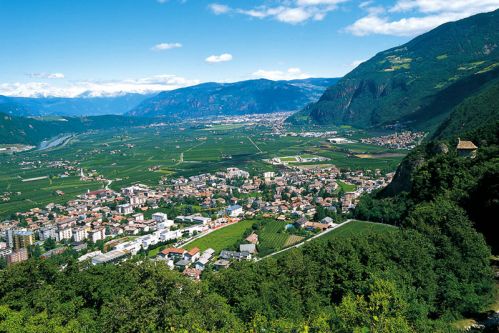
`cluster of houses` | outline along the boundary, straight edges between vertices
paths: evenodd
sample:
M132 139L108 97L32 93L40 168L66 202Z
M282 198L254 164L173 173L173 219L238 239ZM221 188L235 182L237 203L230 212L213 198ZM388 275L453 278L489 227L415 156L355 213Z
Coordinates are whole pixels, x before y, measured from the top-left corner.
M403 131L401 132L383 136L366 138L362 138L361 141L363 143L372 144L386 147L394 149L412 149L424 138L425 134L424 132Z
M95 264L118 262L136 254L142 249L146 250L161 243L190 238L243 218L261 214L281 220L303 221L298 227L324 230L322 221L311 222L319 206L334 213L341 207L343 213L354 207L360 194L386 185L393 175L381 175L379 171L365 173L361 171L341 173L333 167L301 170L286 170L278 174L269 171L260 176L251 177L249 173L237 168L229 168L222 172L170 179L168 186L151 187L139 184L123 188L118 192L108 189L88 191L63 205L51 203L42 208L34 208L25 212L18 212L15 219L0 223L0 235L5 241L5 248L0 256L13 255L11 262L26 260L25 256L16 253L32 245L40 244L51 238L61 245L77 247L89 242L94 243L133 236L128 240L111 244L106 253L84 254ZM171 221L166 214L161 212L146 214L150 210L160 210L160 204L174 204L183 198L193 198L205 213L175 216ZM249 249L243 249L236 255L219 256L217 266L222 267L232 259L249 259L254 253ZM356 190L338 197L338 183L338 179L356 186ZM29 240L16 247L12 234L30 234ZM186 264L184 268L199 269ZM187 225L183 228L177 228L176 224Z

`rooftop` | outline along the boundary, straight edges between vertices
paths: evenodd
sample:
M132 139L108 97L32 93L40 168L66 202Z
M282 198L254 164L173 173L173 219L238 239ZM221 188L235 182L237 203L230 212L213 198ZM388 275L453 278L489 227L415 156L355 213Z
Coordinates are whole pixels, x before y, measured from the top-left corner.
M471 141L463 141L459 139L458 140L457 149L471 149L473 150L479 148Z

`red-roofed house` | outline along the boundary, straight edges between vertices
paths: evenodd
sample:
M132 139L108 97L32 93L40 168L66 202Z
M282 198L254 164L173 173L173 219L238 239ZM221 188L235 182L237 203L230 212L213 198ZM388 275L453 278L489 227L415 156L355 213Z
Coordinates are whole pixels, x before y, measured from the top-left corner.
M184 259L193 262L200 258L200 249L196 247L195 247L186 253L184 253Z
M169 248L162 250L160 253L161 256L166 257L173 259L182 259L184 255L187 251L185 249L179 248Z

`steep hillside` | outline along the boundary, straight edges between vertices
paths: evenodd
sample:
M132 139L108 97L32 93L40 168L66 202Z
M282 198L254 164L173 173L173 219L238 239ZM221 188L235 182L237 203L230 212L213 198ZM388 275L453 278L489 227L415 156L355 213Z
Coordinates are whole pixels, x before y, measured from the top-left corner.
M453 105L447 105L442 109L441 98L445 95L445 102L459 103L461 99L465 97L466 89L458 89L454 84L469 77L492 71L499 66L499 10L492 12L473 16L459 21L445 24L412 40L404 45L381 52L355 69L326 91L317 103L310 105L289 120L296 122L313 122L321 124L348 124L360 127L372 127L399 122L405 122L416 128L437 125L451 110Z
M10 115L4 113L0 113L0 144L11 143L29 144L36 145L43 140L56 136L62 133L74 133L81 132L93 129L100 129L135 126L149 123L150 121L146 119L111 115L105 116L83 117L61 117L56 120L41 120L32 118L18 117Z
M283 111L292 111L299 110L307 104L317 100L327 87L334 83L337 79L314 79L287 81L273 81L261 79L230 83L208 83L161 93L154 97L143 102L136 108L128 113L128 115L139 116L175 118L188 118L225 115L237 115L257 113L265 113Z
M434 139L455 138L460 136L464 132L474 131L487 124L492 124L499 120L499 79L497 79L476 94L469 97L457 106L451 114L449 118L442 123L434 135Z

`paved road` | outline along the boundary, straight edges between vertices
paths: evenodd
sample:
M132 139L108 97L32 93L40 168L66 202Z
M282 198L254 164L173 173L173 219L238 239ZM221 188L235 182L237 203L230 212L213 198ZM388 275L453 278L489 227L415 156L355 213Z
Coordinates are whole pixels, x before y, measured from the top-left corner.
M249 136L247 136L248 140L252 143L259 152L259 153L263 153L263 152L256 144Z
M344 222L333 227L310 238L309 238L302 242L276 252L270 254L264 257L257 259L257 261L276 255L283 252L288 251L294 248L297 248L304 245L305 243L313 240L341 227L355 220L353 219L349 219Z

